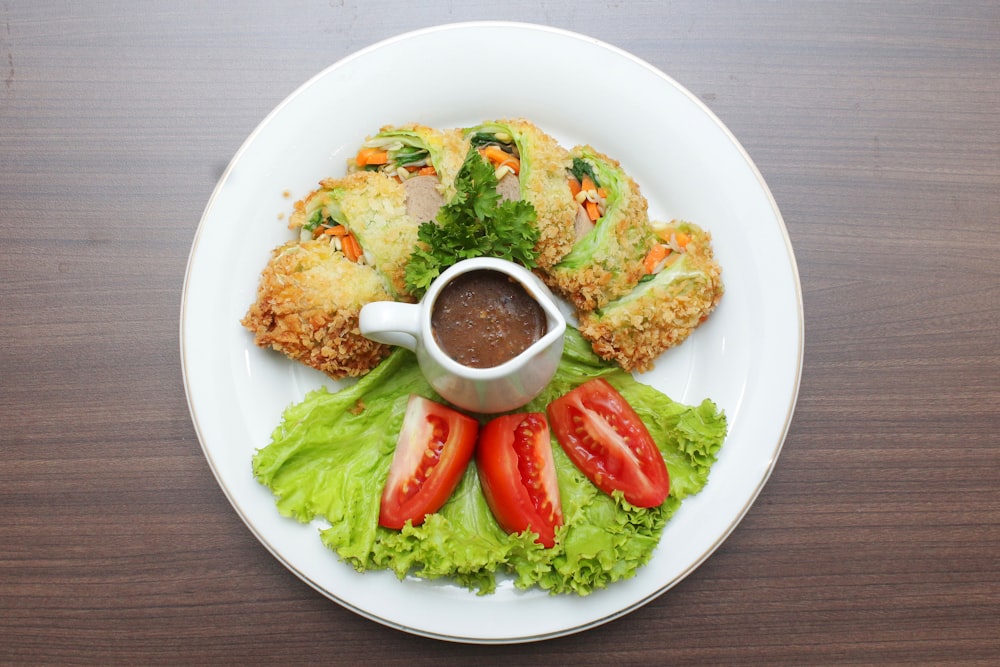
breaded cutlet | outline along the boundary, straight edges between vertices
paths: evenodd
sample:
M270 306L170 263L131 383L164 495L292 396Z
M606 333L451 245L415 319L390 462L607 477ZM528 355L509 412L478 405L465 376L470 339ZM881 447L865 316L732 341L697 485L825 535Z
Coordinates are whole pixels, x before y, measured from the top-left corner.
M493 134L500 133L516 145L521 172L517 175L520 198L531 203L536 210L536 225L540 236L535 247L538 254L536 260L538 266L544 268L555 264L569 251L575 238L574 221L577 205L569 189L566 174L571 162L568 151L553 138L529 121L522 118L487 122L465 130L467 136L474 138L478 134Z
M337 379L364 375L386 357L390 348L360 335L358 320L362 305L374 301L392 300L378 273L371 267L348 260L326 240L289 242L275 249L261 275L256 299L241 322L252 333L257 346L273 349Z
M680 222L661 228L660 232L674 239L679 232L687 239L683 248L674 243L675 249L665 261L662 270L648 280L640 283L633 291L597 310L578 313L579 331L592 345L594 352L603 358L615 361L627 371L645 372L653 367L654 362L664 351L681 343L706 319L720 301L724 290L720 267L714 259L710 235L692 223Z
M582 221L577 223L577 238L571 250L556 264L539 272L547 284L580 310L594 310L631 291L645 273L643 260L654 243L653 231L648 218L648 205L637 184L624 170L618 161L588 146L577 146L570 151L571 157L582 163L596 182L590 181L595 188L577 194L577 205ZM584 210L585 203L593 207L596 220L591 220ZM592 200L586 203L588 193Z

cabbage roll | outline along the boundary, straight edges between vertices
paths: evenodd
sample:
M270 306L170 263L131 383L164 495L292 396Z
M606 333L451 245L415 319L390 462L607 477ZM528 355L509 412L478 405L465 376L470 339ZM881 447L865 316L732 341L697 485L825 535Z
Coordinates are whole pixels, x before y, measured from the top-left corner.
M569 154L556 140L528 121L517 119L486 122L464 131L471 144L494 166L498 182L498 191L504 199L526 200L535 207L539 236L535 248L537 252L537 265L542 268L551 266L560 260L571 248L574 238L574 219L576 204L567 184L566 171L570 165Z
M382 276L389 294L396 300L413 300L405 281L405 268L417 241L417 231L421 221L410 214L407 204L407 191L402 182L371 171L358 171L343 178L322 180L318 189L296 204L289 227L300 228L300 239L326 239L352 261L368 264Z
M647 212L647 202L634 180L625 172L617 161L587 146L578 146L571 150L572 161L567 177L576 202L576 240L568 254L557 263L543 272L543 277L549 285L581 310L593 310L632 290L644 274L644 259L655 241Z
M643 372L652 368L656 358L666 350L683 342L709 315L720 301L724 290L720 268L714 259L710 235L695 224L685 222L654 225L658 240L653 256L657 263L632 291L595 310L578 313L579 331L591 343L595 353L606 359L618 362L625 370Z

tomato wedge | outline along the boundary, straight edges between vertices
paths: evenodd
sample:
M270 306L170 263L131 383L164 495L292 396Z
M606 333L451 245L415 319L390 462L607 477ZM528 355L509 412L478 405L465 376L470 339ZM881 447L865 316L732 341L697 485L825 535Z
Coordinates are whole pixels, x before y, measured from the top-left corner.
M555 530L563 521L561 505L547 422L543 413L521 413L502 416L492 420L483 428L476 454L477 469L486 500L499 525L509 533L519 533L530 530L538 535L536 541L549 548L555 545Z
M379 524L390 529L401 529L408 520L414 525L420 525L428 514L435 512L448 500L461 478L474 452L479 425L476 420L453 409L417 395L410 395L408 404L381 500Z
M547 411L555 436L568 456L585 475L599 488L610 495L613 491L620 490L628 502L637 507L654 507L660 505L667 497L670 487L669 476L663 457L642 420L616 389L604 379L595 379L584 383L548 405Z

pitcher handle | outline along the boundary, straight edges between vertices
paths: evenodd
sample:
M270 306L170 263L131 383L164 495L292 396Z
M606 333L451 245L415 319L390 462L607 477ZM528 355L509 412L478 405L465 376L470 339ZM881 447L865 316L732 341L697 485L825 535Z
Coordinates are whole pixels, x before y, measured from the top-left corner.
M370 339L385 344L399 346L415 351L419 338L420 322L419 324L420 305L386 301L367 303L361 309L359 323L361 334Z

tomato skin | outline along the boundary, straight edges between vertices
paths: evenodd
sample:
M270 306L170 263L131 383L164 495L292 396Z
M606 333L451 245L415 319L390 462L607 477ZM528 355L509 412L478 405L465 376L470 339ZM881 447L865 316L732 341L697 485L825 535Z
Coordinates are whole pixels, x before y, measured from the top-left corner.
M519 533L530 530L539 536L535 540L550 549L555 543L555 530L563 521L559 492L548 427L543 413L520 413L496 417L483 428L476 452L476 463L484 495L495 518L502 528L509 533Z
M656 507L668 497L670 486L669 475L661 453L641 418L614 387L604 379L598 378L585 383L547 405L547 413L555 436L570 459L596 486L609 495L616 490L620 490L628 502L637 507Z
M453 409L417 395L410 395L405 416L381 500L379 524L390 529L401 529L408 520L414 525L420 525L428 514L435 512L447 501L461 479L474 452L479 428L476 420Z

